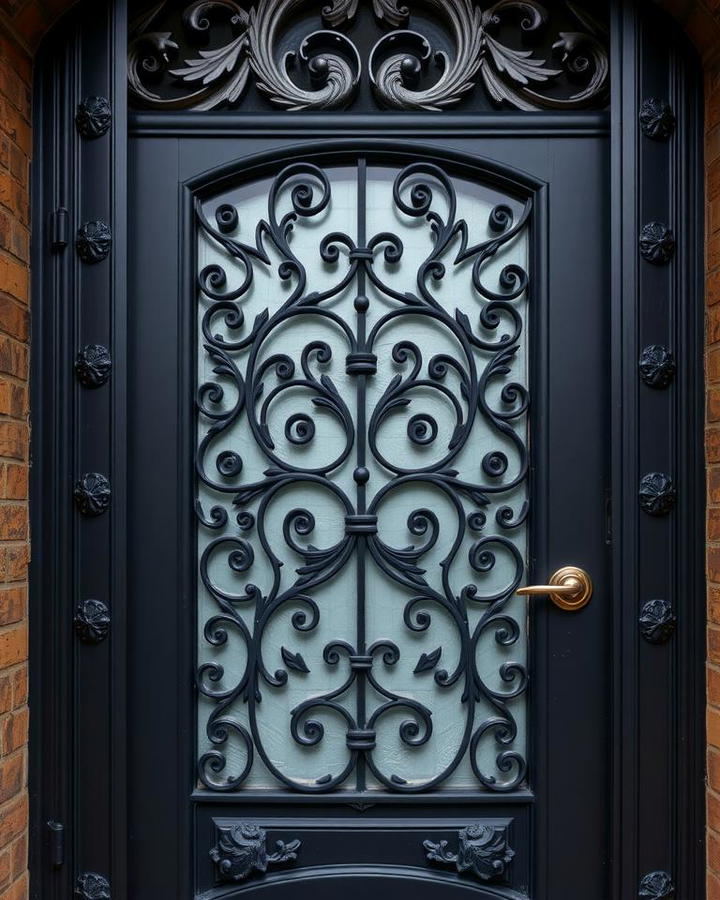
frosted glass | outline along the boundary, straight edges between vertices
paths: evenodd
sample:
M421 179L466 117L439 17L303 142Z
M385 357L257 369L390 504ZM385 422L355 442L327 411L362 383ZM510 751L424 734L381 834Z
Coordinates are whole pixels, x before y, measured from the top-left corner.
M198 206L198 676L199 778L211 790L261 789L403 791L442 789L510 790L523 782L526 768L526 604L514 593L523 579L527 545L527 306L529 205L421 162L401 170L359 162L325 169L297 163L275 178L244 184Z

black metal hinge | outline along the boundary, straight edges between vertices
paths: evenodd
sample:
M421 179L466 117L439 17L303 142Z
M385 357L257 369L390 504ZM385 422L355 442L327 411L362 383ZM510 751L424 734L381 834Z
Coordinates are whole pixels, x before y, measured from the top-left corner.
M68 209L61 207L50 213L49 222L49 231L51 250L58 250L63 249L68 245L69 237L69 218Z
M55 868L59 868L63 866L64 862L65 843L64 838L64 826L58 822L50 820L47 825L49 831L50 859L51 865Z

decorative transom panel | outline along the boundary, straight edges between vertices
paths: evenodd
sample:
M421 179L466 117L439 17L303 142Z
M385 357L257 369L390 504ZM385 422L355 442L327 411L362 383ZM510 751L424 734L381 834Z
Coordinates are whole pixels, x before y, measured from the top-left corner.
M547 7L534 0L501 0L485 8L470 0L430 0L410 6L395 0L332 0L324 5L295 0L259 0L251 5L229 0L165 0L139 12L131 28L128 66L131 101L142 108L207 110L237 106L297 110L336 110L356 107L438 111L456 105L507 106L522 110L603 108L608 101L609 77L607 25L574 3L551 0Z
M449 173L430 161L394 167L369 158L323 168L309 162L292 162L277 175L229 188L223 195L196 202L198 269L197 505L199 570L199 779L216 792L284 785L306 793L343 789L418 792L442 786L508 792L525 781L526 612L515 591L523 579L526 554L529 242L532 202Z

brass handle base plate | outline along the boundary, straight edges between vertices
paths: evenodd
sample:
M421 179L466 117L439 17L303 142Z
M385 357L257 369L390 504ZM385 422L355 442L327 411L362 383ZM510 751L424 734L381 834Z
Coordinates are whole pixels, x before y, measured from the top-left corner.
M565 611L577 611L586 606L592 597L593 587L590 577L583 569L575 566L566 566L559 569L551 576L547 585L533 585L521 588L516 592L520 595L530 596L543 594L548 595L556 606Z

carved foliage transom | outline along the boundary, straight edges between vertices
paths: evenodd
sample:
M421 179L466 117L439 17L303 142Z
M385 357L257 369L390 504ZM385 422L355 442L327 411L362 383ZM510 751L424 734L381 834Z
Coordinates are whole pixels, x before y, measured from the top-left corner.
M146 108L207 110L232 107L297 110L343 110L355 105L373 108L438 111L459 105L504 106L522 110L595 108L606 106L609 83L608 39L605 25L568 0L545 6L534 0L500 0L486 7L470 0L427 0L409 7L397 0L331 0L326 4L311 4L302 0L258 0L250 4L231 0L164 0L134 18L129 45L129 85L132 102Z

